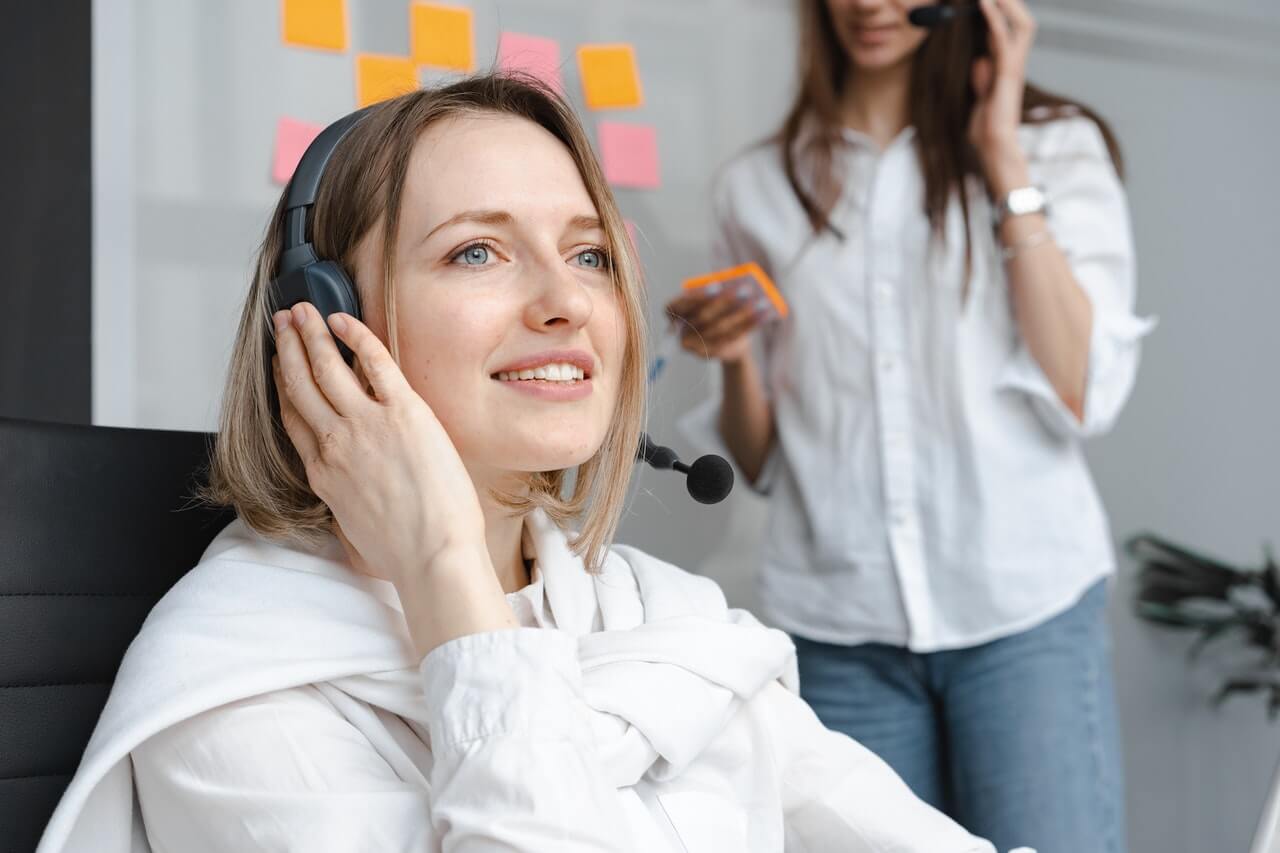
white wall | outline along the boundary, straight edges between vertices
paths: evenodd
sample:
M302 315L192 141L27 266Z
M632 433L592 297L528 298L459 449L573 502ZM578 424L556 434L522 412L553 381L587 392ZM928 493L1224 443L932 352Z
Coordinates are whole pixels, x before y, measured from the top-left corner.
M1272 158L1280 132L1280 10L1274 0L1041 0L1032 4L1042 26L1032 71L1037 81L1088 101L1112 121L1125 147L1140 259L1140 311L1160 315L1161 327L1148 341L1136 393L1117 430L1091 448L1094 469L1119 539L1144 529L1164 532L1242 562L1256 561L1260 542L1275 532L1280 406L1269 366L1275 362L1280 180ZM277 191L267 180L272 128L280 113L321 123L352 108L351 58L280 48L276 4L252 0L100 0L95 6L95 423L211 430L228 350L255 247ZM570 93L577 96L572 47L584 41L627 40L636 43L648 102L640 112L609 117L655 122L659 128L665 184L658 193L619 192L624 212L638 223L655 306L706 264L706 184L714 165L773 128L786 105L795 65L789 0L475 0L479 55L490 56L499 27L561 38ZM1182 661L1186 640L1140 625L1128 614L1129 570L1125 562L1113 612L1134 853L1214 853L1246 849L1280 745L1259 701L1238 700L1215 713L1206 703L1217 681L1210 662L1191 670ZM723 506L691 505L677 479L642 471L623 538L719 579L737 603L751 604L751 576L764 507L741 489ZM404 0L352 0L352 42L360 50L405 53ZM653 403L653 433L679 446L670 422L701 394L706 374L690 360L680 359L659 385Z

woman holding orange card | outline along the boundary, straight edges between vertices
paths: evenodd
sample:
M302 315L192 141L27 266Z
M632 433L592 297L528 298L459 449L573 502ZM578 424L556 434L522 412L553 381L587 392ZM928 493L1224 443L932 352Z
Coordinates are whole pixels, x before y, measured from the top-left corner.
M791 309L786 318L763 325L759 349L752 334L768 311L733 287L688 290L667 306L684 327L683 348L721 364L722 393L686 421L695 433L721 442L771 508L759 588L762 613L797 639L803 695L827 725L859 740L886 759L920 795L1002 849L1028 844L1043 852L1124 850L1123 790L1105 612L1106 579L1115 569L1107 520L1086 466L1082 442L1111 428L1133 386L1141 340L1153 324L1136 316L1133 248L1117 147L1107 125L1089 109L1026 83L1025 69L1036 26L1023 0L949 0L912 19L941 25L930 31L911 25L909 0L802 0L801 90L779 133L729 163L714 188L718 267L757 262L775 282Z

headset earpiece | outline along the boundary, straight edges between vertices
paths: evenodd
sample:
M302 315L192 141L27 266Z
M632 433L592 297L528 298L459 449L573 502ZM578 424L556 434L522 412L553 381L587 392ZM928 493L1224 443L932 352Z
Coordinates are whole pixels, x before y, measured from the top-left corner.
M328 126L310 144L300 160L288 187L282 251L277 277L270 284L271 315L305 301L313 304L324 319L338 311L362 320L357 290L351 279L337 262L319 258L307 236L307 223L327 163L341 141L370 108L364 108L341 118ZM347 365L354 366L354 354L335 335L334 340ZM268 350L274 355L274 337Z

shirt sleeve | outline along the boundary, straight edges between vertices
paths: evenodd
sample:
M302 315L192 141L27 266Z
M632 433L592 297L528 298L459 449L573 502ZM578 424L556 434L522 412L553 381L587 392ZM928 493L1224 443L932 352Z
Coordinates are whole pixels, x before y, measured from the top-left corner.
M629 851L620 828L626 824L615 788L606 777L597 756L583 691L576 639L571 634L551 629L521 628L465 636L444 644L428 654L421 664L428 704L434 710L429 727L435 764L430 778L434 794L433 821L447 853L542 851L609 853Z
M227 853L244 850L302 851L405 850L456 853L529 853L546 850L621 853L623 819L616 794L597 763L582 694L576 640L560 631L522 628L463 637L435 648L419 665L430 713L431 766L429 780L407 780L315 686L279 691L217 708L169 728L135 749L132 756L140 808L155 853Z
M723 399L721 371L715 361L706 364L707 394L701 402L676 421L676 429L693 447L698 454L713 453L727 459L734 468L736 482L746 483L756 494L769 494L776 471L778 453L776 438L768 451L762 468L754 481L749 481L737 464L719 430L719 417ZM732 165L720 175L712 192L713 223L710 258L713 271L754 261L767 268L764 255L756 243L740 225L735 217L731 197ZM772 349L772 329L767 326L760 329L762 341L762 373L767 379Z
M834 850L868 853L893 850L897 853L993 853L992 844L970 834L951 819L917 798L887 764L853 739L825 728L806 703L777 682L762 690L755 700L763 714L778 771L787 853L823 853Z
M401 779L358 729L341 716L317 689L310 686L275 692L221 706L168 728L135 748L131 754L138 800L151 847L157 853L229 853L250 850L293 851L434 850L428 788Z
M1051 430L1066 439L1084 439L1110 430L1132 390L1139 359L1140 340L1154 328L1156 321L1135 316L1136 264L1127 199L1098 126L1090 119L1075 116L1042 126L1043 143L1028 154L1032 180L1043 187L1049 200L1048 227L1093 307L1083 418L1079 420L1064 404L1025 344L1020 344L1002 370L997 383L1000 388L1027 394L1036 412Z

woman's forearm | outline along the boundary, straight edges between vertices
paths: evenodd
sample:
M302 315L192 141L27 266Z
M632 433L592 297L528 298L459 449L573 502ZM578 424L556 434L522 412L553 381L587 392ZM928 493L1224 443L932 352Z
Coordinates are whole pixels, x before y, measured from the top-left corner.
M451 640L467 635L518 627L518 623L493 569L486 547L482 543L472 548L461 548L438 554L424 570L399 575L403 580L396 584L411 638L420 659L437 647Z
M1050 235L1045 215L1039 213L1008 217L999 227L999 243L1014 253L1004 261L1014 314L1020 336L1063 403L1079 420L1083 420L1093 317L1091 301L1077 281L1064 254ZM987 167L989 187L996 198L1002 198L1013 189L1031 184L1024 154L1012 139Z
M1006 246L1026 245L1005 263L1016 322L1021 337L1064 404L1079 420L1083 420L1092 326L1092 306L1085 292L1076 280L1062 251L1047 235L1047 223L1041 214L1011 217L1001 225L1001 243Z
M774 427L772 411L765 393L763 380L753 355L749 352L741 358L730 362L722 362L723 396L718 425L720 433L738 465L753 484L760 475L772 441Z

